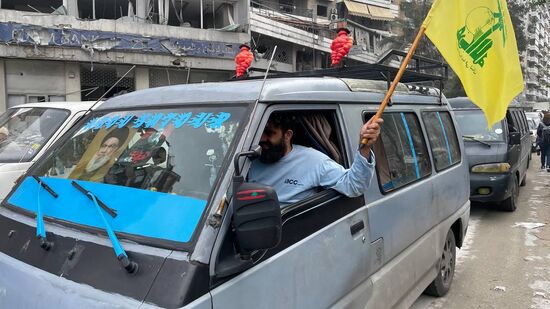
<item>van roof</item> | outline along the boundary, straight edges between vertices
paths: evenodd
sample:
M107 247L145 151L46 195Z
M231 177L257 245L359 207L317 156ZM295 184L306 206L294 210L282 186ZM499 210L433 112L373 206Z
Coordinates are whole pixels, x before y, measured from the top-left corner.
M219 82L179 85L146 89L115 97L103 102L98 110L150 107L152 105L165 106L189 103L232 103L253 102L257 99L264 80L244 80L242 81ZM315 99L315 103L336 102L379 103L384 98L385 90L381 92L380 87L358 87L361 83L365 84L378 82L365 80L343 79L332 77L302 77L300 78L283 78L267 79L260 98L260 102L311 102ZM405 86L401 84L399 88L401 92L394 94L392 98L393 103L424 104L440 104L439 96L411 94L407 91Z
M457 98L452 98L448 99L449 104L453 110L462 109L481 109L476 105L467 97L455 97ZM515 106L509 105L507 109L510 110L520 110L523 109L519 106Z
M453 109L481 109L473 103L468 97L457 97L455 98L451 98L447 100L452 108Z

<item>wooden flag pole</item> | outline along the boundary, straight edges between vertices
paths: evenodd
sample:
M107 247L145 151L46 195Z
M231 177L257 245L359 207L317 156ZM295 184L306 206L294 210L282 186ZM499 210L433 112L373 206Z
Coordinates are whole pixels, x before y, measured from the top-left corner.
M390 100L397 86L407 67L407 66L419 43L424 34L426 27L422 25L406 56L401 65L394 79L379 108L377 112L373 118L373 122L380 118L383 112ZM362 139L361 142L362 145L367 145L367 139Z

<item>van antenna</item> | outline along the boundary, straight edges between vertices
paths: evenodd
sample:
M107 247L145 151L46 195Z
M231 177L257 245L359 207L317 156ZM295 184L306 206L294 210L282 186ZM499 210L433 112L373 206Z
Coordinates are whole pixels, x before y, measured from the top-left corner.
M253 116L256 110L264 88L267 77L268 76L271 65L274 58L275 53L277 49L277 45L275 45L267 68L263 79L262 85L259 92L258 96L253 106L251 113ZM247 136L250 129L251 123L249 120L243 132L243 136Z
M256 109L262 94L268 74L272 64L273 59L277 49L277 45L275 45L266 70L265 73L261 87L257 98L254 104L251 115L254 115ZM249 122L245 130L245 136L247 135L250 128L250 122Z
M254 107L255 110L257 104L259 101L264 88L267 77L270 69L277 49L277 45L275 45L271 56L270 59L268 66L266 70L260 91Z
M88 114L97 104L99 102L115 87L117 86L119 82L129 74L136 66L137 65L134 65L121 77L102 95L97 100L86 112L85 114Z

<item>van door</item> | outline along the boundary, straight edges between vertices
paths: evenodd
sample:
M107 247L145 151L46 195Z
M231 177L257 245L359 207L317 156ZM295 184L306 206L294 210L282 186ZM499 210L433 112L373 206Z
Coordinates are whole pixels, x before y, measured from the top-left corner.
M384 123L382 127L381 138L374 147L377 160L376 167L379 186L383 197L371 201L372 195L368 196L369 210L369 227L373 244L377 241L383 242L383 257L368 273L374 273L382 266L384 276L378 276L373 283L384 295L375 295L375 299L389 307L394 306L401 296L423 279L429 271L433 271L438 258L438 248L433 244L438 242L434 239L424 242L412 253L407 256L407 260L392 266L388 262L394 259L407 248L430 230L439 220L440 205L436 205L433 199L434 182L426 180L432 174L431 162L424 137L417 114L410 111L385 111L382 116Z
M214 308L326 308L336 304L343 306L360 307L365 305L368 294L369 284L360 285L366 280L369 250L367 219L367 210L363 196L352 198L345 197L333 190L323 190L313 196L282 209L282 241L276 248L260 252L253 257L255 265L251 268L228 280L220 279L215 282L216 287L211 291ZM343 123L339 117L334 117L336 126L336 135L341 135ZM345 161L351 161L351 152L340 148ZM266 116L260 126L262 131L267 121ZM361 124L361 118L358 114L355 120ZM353 290L361 285L366 290ZM336 109L329 113L336 116ZM307 111L310 115L316 111ZM259 140L259 134L256 138L256 144Z

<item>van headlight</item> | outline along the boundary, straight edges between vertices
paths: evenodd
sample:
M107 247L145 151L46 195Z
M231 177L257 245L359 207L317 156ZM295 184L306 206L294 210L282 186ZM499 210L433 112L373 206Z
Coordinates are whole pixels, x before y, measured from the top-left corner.
M474 173L504 173L509 171L511 167L509 163L493 163L491 164L483 164L472 167L471 171Z

